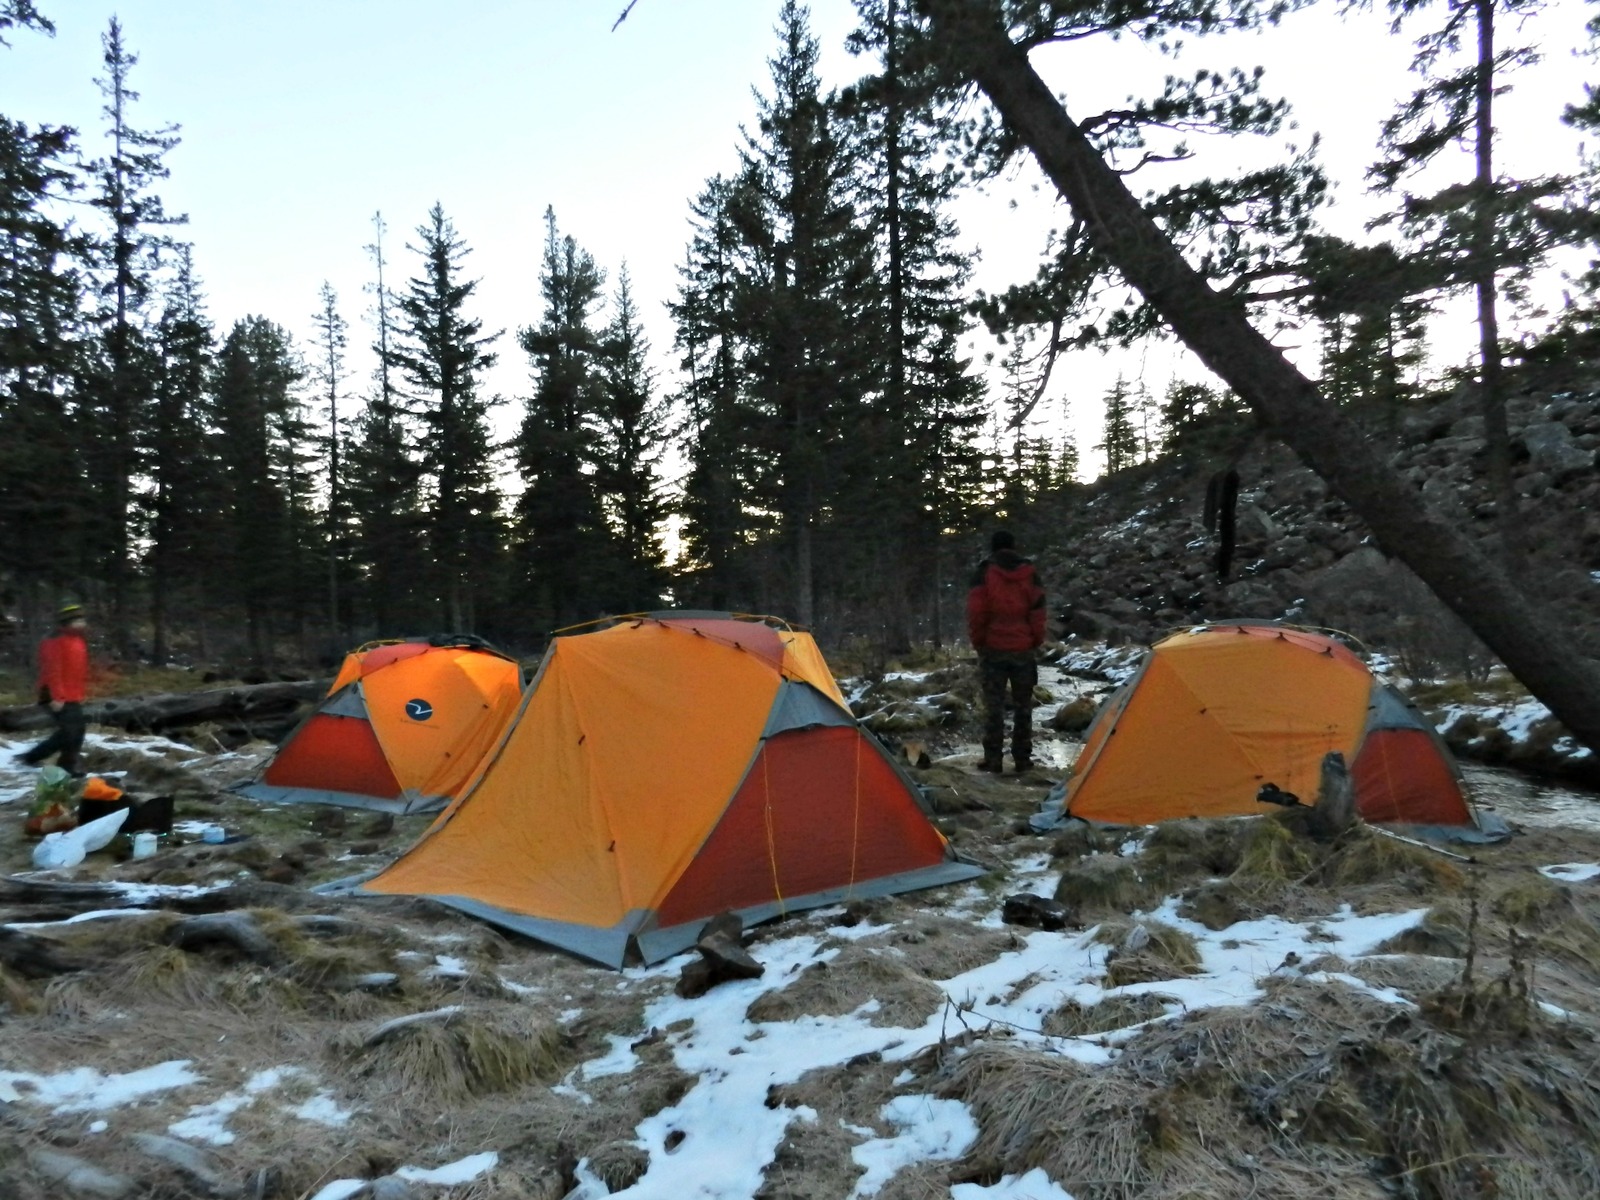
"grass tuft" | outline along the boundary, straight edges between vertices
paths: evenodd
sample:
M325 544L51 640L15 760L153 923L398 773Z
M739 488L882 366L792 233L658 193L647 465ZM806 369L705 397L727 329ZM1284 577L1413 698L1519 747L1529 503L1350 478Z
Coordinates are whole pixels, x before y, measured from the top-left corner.
M368 1076L381 1075L394 1081L401 1089L428 1097L463 1100L478 1094L509 1091L537 1082L552 1082L560 1076L561 1033L556 1024L537 1016L481 1016L462 1012L449 1020L422 1022L402 1029L374 1045L366 1045L360 1035L352 1033L342 1042L347 1053L356 1060L358 1072Z

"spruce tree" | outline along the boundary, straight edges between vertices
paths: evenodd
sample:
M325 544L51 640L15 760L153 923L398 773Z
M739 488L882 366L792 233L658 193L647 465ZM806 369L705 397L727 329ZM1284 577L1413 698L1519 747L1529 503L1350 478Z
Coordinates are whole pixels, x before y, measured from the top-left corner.
M760 607L742 580L745 533L755 471L755 440L745 395L749 373L746 364L747 342L737 293L742 285L740 235L735 221L736 183L717 175L691 205L693 230L676 302L668 305L674 320L681 386L675 400L682 412L688 464L679 510L684 520L678 583L702 605L717 610Z
M80 370L80 348L86 332L80 308L82 239L55 215L54 204L70 197L77 185L69 163L74 153L72 130L59 127L32 128L0 115L0 572L19 589L14 599L31 622L52 599L44 589L62 589L79 577L81 537L87 514L84 470L70 420L70 404Z
M293 607L284 601L301 587L295 569L302 550L298 543L304 522L294 509L302 501L296 445L285 442L297 432L295 389L303 375L287 331L262 317L241 318L232 328L217 355L215 393L216 448L228 491L224 515L227 595L242 610L250 658L257 667L271 668L275 660L279 616Z
M349 508L342 458L348 436L348 416L340 414L346 377L345 356L348 344L348 324L339 312L337 295L331 284L325 281L319 294L319 305L313 315L314 331L311 376L319 398L324 407L326 425L324 467L326 474L326 520L324 538L327 548L327 597L329 626L336 634L347 631L350 623L345 577L347 572Z
M1105 473L1110 476L1137 464L1139 455L1139 437L1133 423L1134 412L1131 392L1125 380L1120 375L1105 397L1103 440L1097 447L1105 454Z
M104 76L96 81L106 103L102 111L112 152L89 167L98 191L90 202L103 212L108 228L102 239L98 267L103 335L98 364L81 413L83 437L90 452L90 478L98 493L95 522L97 566L109 585L109 632L120 654L131 654L135 483L145 466L142 433L148 426L158 367L151 341L147 302L153 290L162 252L172 245L165 229L186 219L167 215L155 186L169 175L164 158L178 143L176 124L144 131L131 124L131 109L140 97L128 84L138 59L125 45L121 24L113 17L102 39Z
M668 439L668 406L655 392L655 382L646 361L649 350L632 292L630 276L624 264L619 273L611 307L611 318L600 338L598 360L597 477L616 552L616 568L608 607L620 612L659 608L665 577L665 560L658 530L667 512L658 468Z
M875 494L873 537L884 545L885 571L876 572L885 587L888 646L893 652L910 648L913 595L932 593L937 606L943 540L968 522L960 497L965 472L977 456L972 441L983 425L982 383L959 348L970 327L967 287L972 263L957 245L958 229L947 212L961 180L939 134L948 112L934 102L923 80L907 63L902 44L912 36L912 21L902 0L856 0L861 25L852 38L852 49L876 55L880 70L851 90L846 107L858 118L862 165L860 212L874 236L879 287L873 321L877 362L871 464L859 472L857 483ZM934 612L935 640L940 637L941 614Z
M515 459L524 487L515 507L515 534L525 589L541 618L558 626L598 615L607 605L599 579L612 552L595 485L599 457L596 444L596 413L599 408L601 339L594 325L605 277L588 252L559 232L553 208L547 208L545 248L539 283L544 306L539 324L519 331L519 343L529 357L536 383L515 442Z
M388 637L410 635L423 559L418 544L420 531L419 466L413 453L408 422L392 365L393 301L386 283L383 240L386 228L380 213L373 214L374 240L366 247L374 266L372 322L376 363L371 390L356 425L347 456L345 486L352 523L353 560L367 618L375 635Z
M850 193L856 160L817 73L818 45L810 31L808 11L795 0L785 0L778 22L779 52L770 61L771 91L758 97L758 131L746 135L736 216L745 245L745 277L740 292L743 324L748 331L749 402L761 421L757 502L779 514L790 566L788 588L797 621L810 626L816 618L816 544L819 520L837 501L842 451L862 424L870 385L871 316L874 304L870 234L857 221ZM842 552L853 547L854 537L837 540L831 549Z
M490 347L500 334L484 335L482 322L465 311L479 282L462 277L469 249L437 202L417 232L418 243L412 247L423 263L397 302L397 337L389 352L389 361L404 377L419 426L419 461L427 499L421 516L443 618L454 632L471 632L476 622L474 576L494 564L499 552L499 495L495 485L487 414L492 403L479 394L478 375L497 361Z
M217 517L224 490L213 455L214 445L208 428L215 338L193 266L191 246L178 247L178 270L166 293L156 333L158 372L149 442L149 511L147 567L150 587L153 660L160 664L169 658L174 610L185 599L198 629L203 631L205 610L217 592L216 567Z

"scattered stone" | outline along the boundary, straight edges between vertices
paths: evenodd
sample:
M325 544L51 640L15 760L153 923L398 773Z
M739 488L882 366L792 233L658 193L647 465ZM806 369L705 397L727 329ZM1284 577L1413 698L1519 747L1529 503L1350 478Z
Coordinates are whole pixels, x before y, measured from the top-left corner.
M421 1193L413 1184L397 1176L387 1175L373 1181L367 1193L369 1200L420 1200Z
M400 982L398 974L391 972L372 972L352 978L350 986L355 990L379 994L389 993L398 991Z
M1002 909L1002 920L1008 924L1053 931L1064 929L1073 923L1071 911L1061 901L1026 893L1005 897Z
M218 1157L193 1145L168 1136L143 1132L133 1134L131 1140L135 1147L148 1156L175 1168L215 1197L235 1197L244 1194L241 1185L229 1175Z
M270 965L279 959L277 948L261 929L254 916L248 912L233 911L200 915L183 919L169 928L165 936L168 943L186 951L203 952L219 947L231 948L250 960L263 965Z
M750 956L741 944L742 920L734 913L724 913L708 921L695 945L702 957L685 967L676 986L677 994L685 998L694 998L704 994L717 984L734 980L759 978L766 968Z
M32 1167L50 1183L75 1196L100 1198L104 1200L117 1200L132 1193L136 1185L131 1178L104 1170L74 1155L45 1147L33 1147L27 1153L27 1158Z
M1543 473L1558 482L1576 473L1595 468L1595 456L1574 444L1572 433L1566 425L1558 421L1544 421L1527 425L1522 432L1522 439L1528 450L1530 463L1535 471Z
M380 838L393 833L395 823L393 814L387 813L379 813L373 817L371 821L360 830L360 836L367 838Z
M1052 730L1065 733L1078 733L1084 731L1092 722L1099 706L1094 700L1086 696L1081 696L1061 706L1050 720L1049 725Z

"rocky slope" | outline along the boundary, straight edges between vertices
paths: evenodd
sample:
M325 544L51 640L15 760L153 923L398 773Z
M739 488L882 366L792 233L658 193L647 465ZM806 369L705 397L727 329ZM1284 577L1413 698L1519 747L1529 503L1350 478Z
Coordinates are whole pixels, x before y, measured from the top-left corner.
M1236 463L1240 478L1235 555L1228 577L1219 581L1215 572L1216 539L1202 523L1207 475L1221 463L1154 462L1095 485L1032 540L1063 636L1071 643L1149 642L1172 629L1204 621L1243 617L1278 619L1345 631L1361 644L1388 657L1393 675L1434 690L1423 697L1442 718L1451 703L1483 708L1522 701L1514 682L1492 682L1492 657L1402 564L1385 556L1361 521L1288 451L1259 437ZM1600 652L1600 391L1521 394L1510 406L1515 484L1521 498L1517 529L1533 586L1563 612L1576 650ZM1385 441L1394 472L1413 486L1418 504L1429 504L1488 539L1493 515L1485 487L1485 443L1470 393L1464 390L1408 416ZM1468 719L1453 741L1488 758L1546 769L1567 769L1569 756L1546 752L1563 736L1544 714L1532 754L1480 734ZM1467 689L1442 687L1443 681L1465 681Z

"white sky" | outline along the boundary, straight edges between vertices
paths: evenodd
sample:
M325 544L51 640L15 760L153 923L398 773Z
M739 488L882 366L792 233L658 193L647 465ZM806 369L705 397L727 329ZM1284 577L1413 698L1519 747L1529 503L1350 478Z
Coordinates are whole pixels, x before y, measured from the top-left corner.
M333 282L353 331L353 369L371 370L362 317L373 211L385 213L395 283L412 269L403 245L437 199L474 250L468 269L482 278L477 309L488 329L507 330L487 389L513 398L529 391L527 367L513 332L539 318L536 286L545 206L612 273L627 260L664 382L671 382L671 326L666 314L688 237L688 203L711 174L733 168L740 124L753 120L752 86L765 86L779 0L641 0L618 32L609 32L624 0L464 0L452 6L401 0L41 0L58 36L17 35L0 57L0 111L22 119L78 125L87 153L101 153L98 37L115 11L136 54L137 124L181 123L183 143L169 158L173 176L162 189L170 211L189 214L187 230L219 330L246 313L261 313L308 337L320 283ZM1197 43L1174 64L1143 44L1094 42L1042 50L1035 60L1078 117L1121 102L1130 90L1200 66L1267 65L1267 89L1294 101L1301 143L1318 130L1341 211L1327 219L1336 232L1355 237L1374 208L1362 199L1377 128L1398 95L1412 86L1409 44L1369 12L1344 19L1327 2L1268 32ZM1580 0L1558 0L1520 39L1541 44L1546 62L1520 77L1502 112L1506 166L1511 172L1568 171L1576 165L1576 140L1557 118L1600 67L1577 59L1586 14ZM1057 210L1031 163L956 209L967 241L981 253L976 282L989 290L1029 276ZM1200 369L1159 348L1141 356L1081 354L1061 363L1048 412L1067 398L1080 447L1098 441L1099 398L1118 372L1144 378L1159 393L1175 369L1198 379ZM850 0L812 0L828 82L844 83L860 72L842 45L855 20ZM1437 337L1459 359L1472 339L1465 321L1454 316ZM514 401L496 420L508 432L519 415ZM1260 146L1247 160L1269 162L1277 150Z

